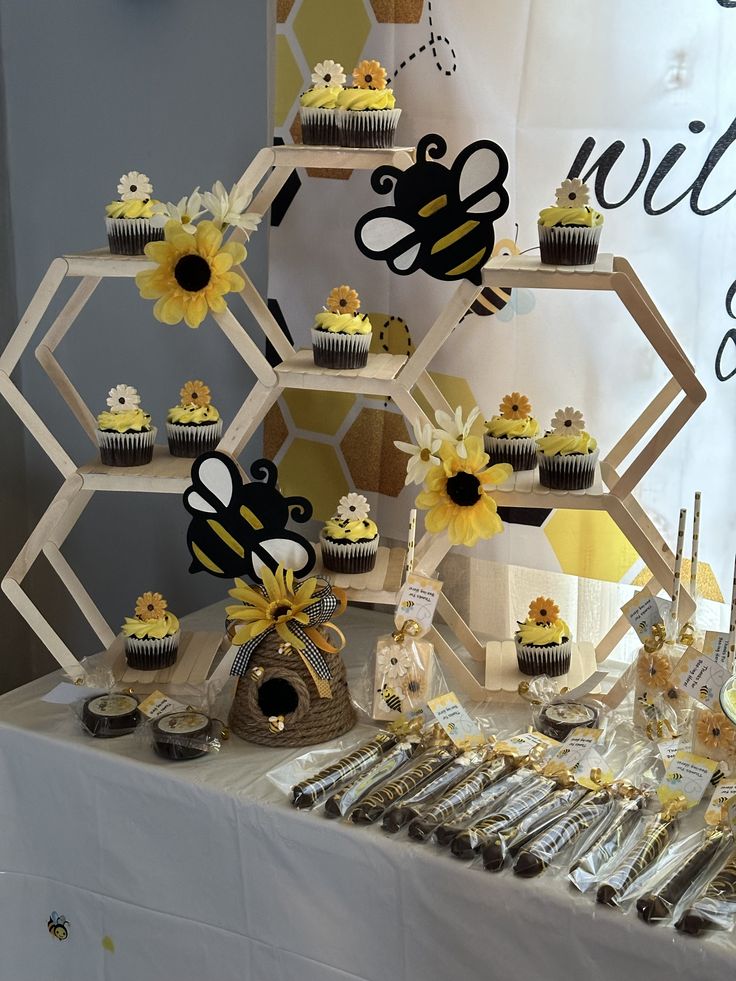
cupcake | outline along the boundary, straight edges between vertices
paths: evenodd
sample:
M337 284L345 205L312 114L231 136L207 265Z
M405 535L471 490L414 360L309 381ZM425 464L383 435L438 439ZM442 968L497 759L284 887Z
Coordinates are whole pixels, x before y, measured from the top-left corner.
M599 454L596 440L585 429L585 422L581 413L570 406L557 411L551 421L551 430L537 440L537 458L540 484L551 489L560 490L580 490L588 488L593 484L595 469Z
M302 142L306 145L340 146L336 117L337 101L346 81L343 66L331 60L326 60L315 65L311 78L313 86L300 96L300 114Z
M156 432L156 428L151 426L151 417L140 408L140 397L136 389L124 384L119 384L110 390L106 401L109 409L100 413L97 418L98 427L97 436L100 452L101 462L106 465L124 467L137 466L149 463L152 458Z
M218 411L211 403L211 395L209 387L200 380L189 380L180 391L180 403L168 410L166 427L169 449L172 456L194 458L205 452L214 451L222 435L222 420Z
M145 246L148 242L163 240L165 217L156 213L156 207L159 203L152 198L152 186L147 176L134 170L121 177L117 188L121 200L112 202L106 206L106 226L110 252L115 254L132 255L143 255Z
M379 535L376 523L368 517L370 507L365 497L354 492L340 498L336 514L327 521L320 534L321 555L324 568L335 572L351 574L365 573L374 569L379 543Z
M499 407L500 414L493 416L485 422L484 447L490 458L490 464L509 463L515 471L533 470L537 464L537 448L536 439L540 430L538 422L531 415L531 405L527 397L516 391L503 397Z
M325 310L317 314L311 332L314 362L315 366L333 369L358 369L366 366L372 333L372 326L367 316L359 313L360 301L358 293L347 285L342 285L333 289L327 298Z
M538 225L541 262L545 264L574 266L592 264L596 260L600 235L604 217L588 205L589 193L587 186L578 178L563 180L556 192L556 205L540 210Z
M136 601L135 614L132 618L126 617L122 629L125 640L125 657L129 666L141 670L156 670L168 667L175 663L177 655L180 636L179 622L176 616L167 610L167 601L158 592L145 592Z
M345 147L364 148L389 148L394 146L394 137L401 110L395 107L394 93L386 84L386 71L377 61L364 60L352 71L354 86L342 89L337 98L337 122L340 144Z
M514 635L519 670L526 675L538 675L545 674L551 677L557 677L569 671L571 656L571 631L566 622L559 618L559 608L552 599L539 596L531 603L527 620L518 623L519 628Z

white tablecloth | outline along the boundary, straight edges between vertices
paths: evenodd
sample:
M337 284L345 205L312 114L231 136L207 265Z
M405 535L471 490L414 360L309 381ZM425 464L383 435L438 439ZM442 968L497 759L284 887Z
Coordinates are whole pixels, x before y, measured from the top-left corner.
M158 981L167 977L183 981L373 981L558 978L570 981L731 977L736 949L730 936L701 941L676 935L672 929L646 927L633 916L602 909L548 877L531 882L471 869L431 846L385 836L377 829L342 825L314 813L295 811L264 774L302 751L260 749L233 738L218 755L187 763L161 763L133 735L109 741L91 739L80 731L69 709L38 700L61 680L54 674L0 698L0 981ZM388 623L383 615L351 609L344 618L354 664L360 663ZM69 938L61 943L46 930L52 910L69 920Z

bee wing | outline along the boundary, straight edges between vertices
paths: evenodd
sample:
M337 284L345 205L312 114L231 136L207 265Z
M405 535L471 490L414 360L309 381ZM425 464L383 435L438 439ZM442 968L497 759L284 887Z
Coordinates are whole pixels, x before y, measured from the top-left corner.
M458 192L465 211L470 214L481 213L493 219L497 218L506 212L509 202L508 193L502 185L508 173L508 160L503 150L495 142L488 140L481 140L470 144L459 153L451 167L458 181Z
M294 570L297 576L314 563L314 554L305 546L309 544L303 540L299 541L286 538L274 538L260 541L254 550L252 556L252 561L254 576L260 579L262 570L267 563L273 572L279 563L285 568ZM265 553L271 558L272 562L268 564L263 555L258 553Z
M184 506L193 514L202 512L212 514L226 509L232 501L235 487L242 485L242 477L235 461L223 454L214 452L197 458L192 468L192 485L184 494Z
M395 207L387 207L369 212L358 221L355 231L356 244L364 254L373 259L385 260L391 269L399 274L407 274L413 271L421 244L417 230L397 216Z

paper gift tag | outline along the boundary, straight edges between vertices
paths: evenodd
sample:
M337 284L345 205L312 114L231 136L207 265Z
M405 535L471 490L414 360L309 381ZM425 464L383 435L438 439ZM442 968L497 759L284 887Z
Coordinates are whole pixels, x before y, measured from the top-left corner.
M536 746L542 746L552 751L560 745L559 741L555 740L550 737L536 731L519 734L500 741L495 744L494 749L496 752L501 753L508 751L516 752L523 756L529 754Z
M657 794L661 803L665 804L679 796L684 797L689 807L694 807L701 799L717 767L717 762L685 751L679 751L675 756L667 769L663 780L657 789Z
M417 636L422 636L428 632L432 625L434 614L442 587L441 581L414 573L409 573L399 593L395 615L395 621L397 628L401 628L406 621L413 620L418 624L421 631Z
M662 740L657 743L657 748L662 758L666 770L678 752L683 751L688 752L692 752L692 741L681 736L673 739L666 740Z
M454 692L449 692L434 699L430 700L427 704L434 717L450 738L454 744L463 749L469 749L483 744L485 740L479 726L468 714L459 701Z
M67 705L96 695L108 693L106 689L91 688L81 685L76 685L66 682L62 682L45 695L41 697L41 701L54 704Z
M721 822L724 815L723 807L736 797L736 780L722 781L714 791L705 814L705 822L710 825L715 825Z
M579 727L572 731L560 746L548 758L562 763L574 772L574 768L586 757L589 752L598 742L602 734L602 729Z
M711 657L703 654L694 647L690 646L686 650L673 670L672 677L674 684L711 709L717 709L719 705L719 696L721 688L730 676L730 671L724 666L718 663Z
M706 631L704 636L703 647L703 654L711 657L720 665L725 666L730 673L732 667L729 649L729 634L726 632Z
M641 640L651 637L653 626L657 623L665 623L665 618L671 609L671 601L653 596L649 592L639 591L628 602L620 608Z
M581 760L570 769L579 784L590 789L597 790L597 784L591 780L591 774L598 770L597 781L605 785L610 783L614 780L615 774L594 746L590 747Z
M150 719L156 719L168 713L183 711L187 710L187 706L171 698L157 689L144 700L138 706L141 713Z

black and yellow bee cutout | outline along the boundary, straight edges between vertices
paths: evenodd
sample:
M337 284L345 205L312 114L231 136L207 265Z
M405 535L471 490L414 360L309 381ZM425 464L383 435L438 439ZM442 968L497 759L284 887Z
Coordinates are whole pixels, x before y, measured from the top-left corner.
M191 472L192 483L184 495L184 506L192 516L187 535L187 544L193 560L189 572L206 571L215 576L230 579L246 576L259 582L264 565L274 572L279 564L294 571L296 577L308 574L315 562L314 548L307 539L286 527L290 518L299 523L307 522L312 514L312 504L304 497L284 497L277 486L278 472L272 461L264 459L254 462L249 470L254 482L245 483L237 463L228 455L215 451L201 455L195 460Z
M378 691L387 707L392 711L399 713L402 711L402 701L400 696L396 690L391 686L385 683Z
M52 937L60 941L64 941L68 939L69 933L68 927L69 921L55 911L53 911L48 921L47 925L48 931Z
M479 285L481 281L481 270L492 254L494 245L494 222L507 211L509 200L504 181L508 173L508 159L499 145L489 140L480 140L468 145L459 153L449 168L436 161L448 151L446 141L438 134L428 134L418 142L416 163L404 171L389 165L377 168L370 181L376 193L389 194L393 190L393 204L367 213L356 223L355 238L359 249L370 258L385 261L394 273L408 275L420 269L437 280L456 280L466 278Z

